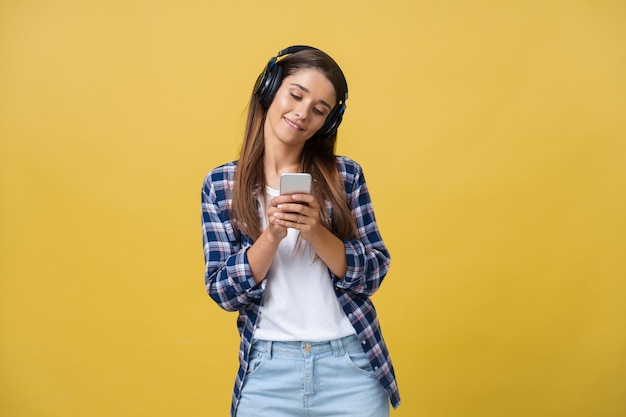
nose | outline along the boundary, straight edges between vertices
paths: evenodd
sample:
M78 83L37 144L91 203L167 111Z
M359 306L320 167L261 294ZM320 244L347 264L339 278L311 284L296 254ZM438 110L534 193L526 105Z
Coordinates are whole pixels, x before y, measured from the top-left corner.
M308 113L308 109L306 105L305 104L301 104L295 109L294 113L297 118L301 120L304 120L306 117Z

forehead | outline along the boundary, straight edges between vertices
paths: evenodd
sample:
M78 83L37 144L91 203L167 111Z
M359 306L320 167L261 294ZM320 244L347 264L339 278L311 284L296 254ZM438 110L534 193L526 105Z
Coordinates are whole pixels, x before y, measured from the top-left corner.
M303 69L298 69L284 79L282 84L288 88L293 87L297 88L302 87L317 100L322 100L333 104L337 102L335 89L332 83L321 70L314 68L301 68Z

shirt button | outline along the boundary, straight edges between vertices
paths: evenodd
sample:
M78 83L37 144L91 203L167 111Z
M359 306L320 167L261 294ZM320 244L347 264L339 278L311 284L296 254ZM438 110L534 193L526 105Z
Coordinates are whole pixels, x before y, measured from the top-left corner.
M353 316L352 312L351 314L350 312L348 315L348 318L352 318Z
M378 366L375 366L374 369L374 371L377 371L378 370Z
M304 344L303 349L304 353L308 353L307 354L311 351L311 345L309 344Z
M365 345L366 343L365 339L364 341L363 339L362 344Z

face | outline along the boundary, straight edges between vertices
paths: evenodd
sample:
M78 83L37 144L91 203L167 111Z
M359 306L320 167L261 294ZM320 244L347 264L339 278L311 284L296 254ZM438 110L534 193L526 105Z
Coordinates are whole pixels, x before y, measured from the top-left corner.
M328 115L336 103L336 93L332 84L321 71L314 69L302 69L284 78L267 113L264 129L266 144L279 143L289 146L295 146L300 147L322 127Z

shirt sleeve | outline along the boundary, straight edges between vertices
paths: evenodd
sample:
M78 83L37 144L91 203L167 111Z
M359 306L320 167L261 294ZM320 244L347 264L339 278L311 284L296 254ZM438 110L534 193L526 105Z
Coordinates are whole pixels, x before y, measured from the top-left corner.
M247 255L247 250L249 246L245 246L237 239L228 215L227 200L224 189L227 179L216 176L215 171L206 176L202 191L202 224L205 265L205 281L206 289L211 298L222 308L228 311L238 311L261 298L264 286L256 284L253 278Z
M348 201L357 226L356 236L352 239L344 240L348 269L344 279L335 279L335 285L340 288L367 296L371 296L377 291L388 271L390 264L390 255L384 243L376 222L372 204L363 172L360 166L354 162L352 169L342 168Z

